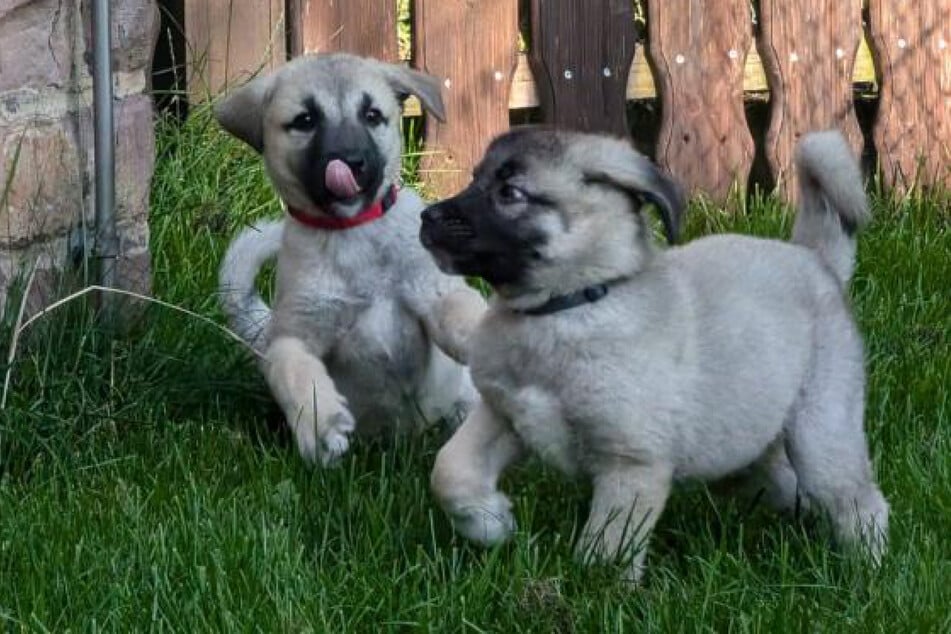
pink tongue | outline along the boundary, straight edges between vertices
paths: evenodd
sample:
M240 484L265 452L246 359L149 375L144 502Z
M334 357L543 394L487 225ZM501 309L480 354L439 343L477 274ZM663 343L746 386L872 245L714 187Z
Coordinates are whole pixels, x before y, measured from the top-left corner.
M351 170L347 164L337 158L328 163L325 174L325 185L327 189L339 198L344 199L353 197L360 193L360 188Z

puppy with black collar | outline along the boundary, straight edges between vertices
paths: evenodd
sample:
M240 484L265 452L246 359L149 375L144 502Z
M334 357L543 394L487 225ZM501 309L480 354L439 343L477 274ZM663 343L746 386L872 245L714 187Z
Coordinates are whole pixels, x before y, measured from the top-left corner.
M591 510L577 547L583 555L610 560L636 549L626 570L633 581L642 575L645 543L676 480L714 480L743 473L753 478L776 508L789 509L801 498L828 514L841 542L862 547L876 563L884 551L889 507L874 481L863 426L865 384L862 341L850 312L845 290L853 270L856 230L870 218L859 170L845 141L835 132L808 134L799 147L800 203L792 243L734 235L710 236L676 248L657 249L640 208L649 201L659 209L670 238L676 235L684 201L675 184L622 140L532 128L506 133L491 144L469 189L424 211L421 240L445 272L484 277L495 291L495 299L472 339L470 367L482 400L438 454L431 480L437 498L463 536L488 545L506 539L515 528L509 499L496 487L503 470L528 449L565 472L589 478L594 486Z

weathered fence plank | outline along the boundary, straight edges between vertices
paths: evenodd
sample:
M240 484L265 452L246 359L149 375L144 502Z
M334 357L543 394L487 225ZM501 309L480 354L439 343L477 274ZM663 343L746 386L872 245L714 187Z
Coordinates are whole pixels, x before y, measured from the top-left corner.
M756 148L745 118L743 85L746 53L752 41L752 26L748 0L720 0L716 2L701 0L668 0L663 2L650 2L648 6L648 23L650 31L650 60L656 70L663 110L656 159L683 183L691 193L703 193L721 201L726 198L735 184L746 187Z
M757 48L749 47L749 18L744 0L702 3L698 0L659 0L648 5L653 78L643 55L634 60L634 30L630 0L531 0L534 45L529 55L516 55L518 0L417 0L415 15L415 49L418 66L447 80L445 95L450 119L445 125L429 120L422 174L436 194L445 194L462 188L489 138L508 127L508 109L541 106L545 120L566 127L626 134L625 100L655 96L655 76L665 105L657 159L693 189L722 199L733 182L745 182L753 149L742 108L745 91L771 90L772 114L764 151L783 194L796 196L792 160L797 139L811 129L837 127L844 130L857 153L863 144L852 100L853 82L868 84L875 79L870 53L861 36L861 0L761 0ZM191 101L200 101L260 71L271 70L285 61L287 37L292 54L339 49L396 61L399 57L396 0L185 0L187 82ZM881 103L873 134L886 184L903 190L912 184L951 186L951 0L870 0L870 32L879 68ZM418 103L410 99L406 114L418 114Z
M627 81L635 50L633 4L628 0L590 0L586 2L567 2L563 0L531 0L532 43L529 61L532 68L544 120L555 125L586 131L608 132L622 136L628 135L625 110Z
M507 129L509 124L509 89L516 62L517 40L517 0L417 0L416 12L415 60L421 69L444 79L444 96L448 121L440 123L429 117L426 127L426 154L421 162L420 172L433 194L444 195L458 191L469 182L472 168L481 156L489 140L495 135Z
M185 34L187 39L186 56L186 80L191 101L200 101L215 95L231 85L242 83L258 72L273 69L285 61L286 56L283 0L267 0L251 2L234 0L190 0L185 3Z
M289 0L291 50L293 55L315 52L343 51L395 62L398 58L397 29L397 5L395 0Z
M285 59L280 7L282 0L270 0L268 12L263 4L239 2L235 0L185 0L190 93L196 97L215 92L224 84L223 66L227 65L233 81L249 75L260 67L273 68ZM383 0L287 0L288 8L286 33L290 40L291 55L318 50L349 50L390 60L396 59L396 4ZM538 107L540 102L527 55L519 54L508 105L511 109ZM631 100L656 97L653 77L644 56L637 56L631 66L626 82L626 99ZM768 89L758 52L751 47L746 54L743 85L745 91L762 92ZM863 41L856 62L853 80L857 82L874 82L875 74L870 51ZM218 63L214 71L220 76L213 91L203 64L210 49ZM418 103L412 102L408 110L410 114L418 114ZM331 17L318 21L316 15L322 11ZM358 21L356 27L346 27L354 18ZM324 29L321 24L335 24Z
M509 108L513 110L536 107L540 105L533 75L526 55L519 53L510 93ZM635 56L627 79L626 98L630 100L654 98L656 94L652 72L644 56ZM743 90L748 93L764 93L768 88L758 51L751 45L747 52L743 75ZM864 84L874 82L876 78L870 50L863 39L858 55L853 76L853 82ZM418 103L411 101L407 106L407 114L411 116L419 114Z
M758 44L771 90L772 110L770 123L766 138L766 156L781 191L788 201L796 198L796 180L793 168L795 147L801 135L811 130L837 128L843 131L857 156L863 145L862 135L854 108L852 88L853 67L861 35L861 0L760 0L761 31Z
M917 183L926 187L938 185L951 188L951 0L930 0L926 2L909 2L901 0L871 0L869 6L871 35L881 77L880 106L873 133L885 184L904 192Z

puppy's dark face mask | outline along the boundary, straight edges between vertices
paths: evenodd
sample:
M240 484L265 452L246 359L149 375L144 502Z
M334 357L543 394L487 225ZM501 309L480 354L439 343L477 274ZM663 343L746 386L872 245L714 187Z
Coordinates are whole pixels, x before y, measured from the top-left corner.
M336 113L342 112L348 116L337 116L331 121L326 109L311 95L305 98L292 118L284 123L283 129L286 134L303 137L302 148L293 159L293 171L314 205L326 211L367 206L376 198L383 183L386 170L386 159L380 149L377 138L383 136L390 145L395 131L391 130L393 115L385 116L378 104L385 100L372 98L369 93L364 93L357 104L334 104ZM346 112L346 105L354 112Z
M417 96L425 109L442 121L445 115L438 79L410 69L344 54L300 56L273 73L254 79L216 104L215 116L226 130L263 154L268 173L278 192L287 205L311 215L328 215L347 218L384 197L399 178L401 155L400 120L403 100L412 94Z
M606 278L636 266L647 248L642 242L650 231L638 210L647 201L655 203L661 210L669 236L674 236L683 200L676 186L626 143L605 137L558 132L541 128L521 128L496 138L474 173L473 183L464 191L423 211L420 238L444 272L481 277L498 290L516 293L555 290L583 283L583 275Z
M460 194L429 207L422 214L421 240L445 272L480 277L494 286L521 284L532 266L543 258L542 251L547 239L544 229L538 221L538 216L548 212L546 201L531 194L514 183L525 172L517 162L510 160L497 165L487 160L477 169L473 183Z

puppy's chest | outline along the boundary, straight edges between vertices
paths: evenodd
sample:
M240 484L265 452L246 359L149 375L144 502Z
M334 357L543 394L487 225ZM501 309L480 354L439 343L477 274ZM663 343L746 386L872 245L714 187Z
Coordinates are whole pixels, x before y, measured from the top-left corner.
M472 358L472 375L477 387L484 398L507 419L513 430L525 444L546 461L569 474L576 473L588 446L585 430L585 417L575 397L576 386L572 385L563 359L556 353L550 356L533 349L527 349L516 341L505 342L500 340L493 345L476 346L481 351Z
M398 269L387 249L365 244L349 250L340 248L332 244L315 246L311 252L287 262L281 262L278 277L278 298L280 310L305 315L315 322L340 327L353 323L360 314L376 302L396 299L398 294L395 276Z

